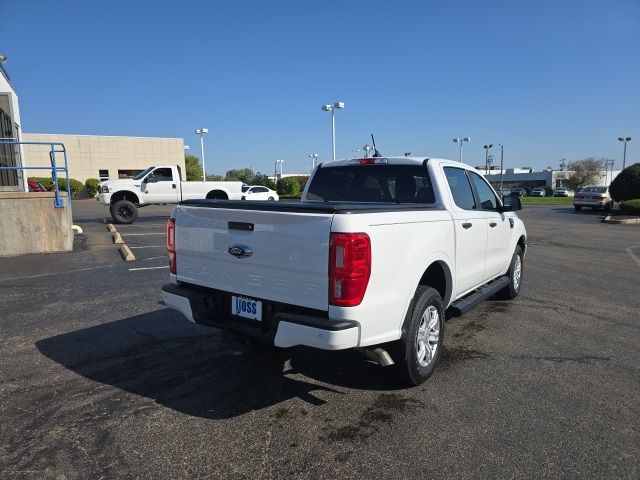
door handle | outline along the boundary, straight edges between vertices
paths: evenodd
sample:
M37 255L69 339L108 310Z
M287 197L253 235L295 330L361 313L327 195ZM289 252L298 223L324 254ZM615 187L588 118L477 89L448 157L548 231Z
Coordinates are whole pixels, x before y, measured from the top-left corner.
M496 227L497 225L497 223L495 222L490 222L489 226L492 228Z
M172 184L172 188L175 189L176 189L176 184Z
M466 222L461 224L464 229L468 229L472 227L472 223Z

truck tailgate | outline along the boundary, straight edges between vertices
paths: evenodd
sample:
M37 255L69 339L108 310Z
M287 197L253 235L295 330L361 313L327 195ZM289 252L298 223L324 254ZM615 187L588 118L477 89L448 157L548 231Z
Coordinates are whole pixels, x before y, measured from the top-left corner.
M306 213L218 208L207 208L182 204L175 210L176 234L177 280L258 299L275 301L320 310L328 310L328 260L332 213ZM229 252L231 246L247 247L253 252L250 256L238 258Z

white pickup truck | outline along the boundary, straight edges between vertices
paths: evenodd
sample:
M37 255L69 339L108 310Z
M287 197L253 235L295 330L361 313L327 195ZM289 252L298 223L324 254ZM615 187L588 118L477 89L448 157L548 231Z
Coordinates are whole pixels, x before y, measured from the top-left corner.
M301 202L182 201L166 225L171 281L162 288L164 303L196 323L224 329L282 347L302 345L329 350L359 348L382 365L394 364L407 383L418 385L431 375L441 355L445 315L459 316L481 301L495 295L509 299L517 297L522 284L526 237L524 224L513 211L522 208L518 197L499 198L486 180L471 167L443 159L401 157L340 160L319 165L308 182Z
M181 168L176 165L161 165L149 167L132 179L125 179L104 181L100 183L97 199L100 204L109 206L111 215L116 223L128 224L134 222L138 215L138 208L154 204L171 204L190 199L212 199L241 200L243 182L222 181L214 182L193 181L189 182L182 181L182 175Z

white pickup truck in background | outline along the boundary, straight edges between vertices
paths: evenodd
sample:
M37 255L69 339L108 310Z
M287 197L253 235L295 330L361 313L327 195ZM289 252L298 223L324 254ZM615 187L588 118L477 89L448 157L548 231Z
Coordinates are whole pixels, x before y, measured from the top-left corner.
M441 356L445 315L461 315L481 301L495 295L510 299L517 296L522 284L526 237L525 227L514 211L521 208L519 198L505 197L506 206L486 180L470 166L448 160L421 158L377 158L332 161L316 167L300 202L250 202L191 200L177 206L166 226L171 280L163 289L163 302L199 324L217 327L282 347L301 345L330 350L359 348L383 365L395 364L399 374L410 384L418 385L431 375Z
M212 199L241 200L243 182L220 181L212 182L193 181L189 182L182 181L182 173L180 167L176 165L161 165L149 167L132 179L125 179L105 181L100 183L97 200L100 204L109 206L111 215L116 223L128 224L134 222L138 215L138 208L154 204L171 204L190 199Z

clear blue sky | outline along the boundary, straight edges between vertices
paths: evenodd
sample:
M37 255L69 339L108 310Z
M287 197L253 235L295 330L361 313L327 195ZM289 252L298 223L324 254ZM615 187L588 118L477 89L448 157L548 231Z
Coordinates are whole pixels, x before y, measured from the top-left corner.
M20 96L24 132L183 137L196 155L200 155L194 128L209 127L205 145L208 173L252 165L254 169L272 173L274 159L285 159L284 173L305 171L310 152L327 161L331 156L330 117L319 108L324 103L343 100L347 108L336 113L338 157L351 156L351 151L369 142L373 131L380 152L387 156L409 151L413 154L457 158L456 136L470 136L473 142L464 145L463 162L483 164L483 143L504 143L506 166L557 167L559 160L606 156L621 163L622 146L617 137L624 134L635 138L629 145L628 160L640 161L640 4L639 0L485 1L205 1L3 1L0 52L9 58L5 65Z

